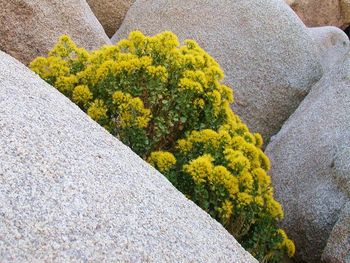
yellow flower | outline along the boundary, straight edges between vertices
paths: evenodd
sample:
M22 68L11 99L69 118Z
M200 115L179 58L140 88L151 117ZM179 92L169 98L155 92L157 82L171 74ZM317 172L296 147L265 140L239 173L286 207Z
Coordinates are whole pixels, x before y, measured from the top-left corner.
M216 90L212 91L214 92L209 92L207 93L207 97L208 97L212 104L214 116L218 116L222 108L222 98L220 92Z
M194 101L194 105L200 109L203 109L205 105L205 101L202 99L197 99Z
M258 133L254 133L255 139L255 143L257 147L261 148L263 144L263 140L262 136Z
M233 175L223 166L215 166L212 173L208 175L208 177L209 181L216 185L221 185L225 187L225 188L228 192L230 196L230 197L234 197L239 191L239 186L238 179Z
M206 77L203 71L199 70L187 70L183 73L183 77L186 78L187 78L200 83L203 87L207 86L208 82Z
M284 246L287 251L288 258L289 257L293 257L295 253L295 246L293 241L288 238L284 230L280 229L276 232L282 237L282 241L279 246L280 248Z
M163 173L169 171L176 163L176 159L172 153L168 152L160 151L155 151L157 152L152 152L148 160L149 163Z
M181 78L179 82L179 86L180 90L188 90L192 91L196 93L201 93L203 92L203 88L201 84L200 83L188 78Z
M99 99L96 99L89 108L88 107L87 113L93 120L98 121L107 117L107 108L104 103L103 100Z
M187 153L192 150L193 145L189 140L181 139L177 141L177 147L175 147L183 153Z
M278 202L270 195L268 195L264 197L266 202L268 212L270 213L273 218L276 218L283 219L284 215L282 207L279 202Z
M250 173L246 171L247 172L243 172L239 177L239 180L241 184L244 188L248 190L252 190L253 188L254 181L252 176L251 173Z
M142 100L137 97L133 98L130 94L121 92L122 91L116 91L112 96L114 104L117 104L119 125L122 128L133 127L142 128L146 128L152 116L150 110L145 108Z
M233 207L232 202L227 199L226 199L218 209L218 210L220 217L224 224L226 224L230 219L233 213Z
M37 57L34 61L30 63L30 68L42 78L46 80L50 78L55 78L63 76L68 76L70 71L68 63L60 58L56 57L50 57L46 58L42 57Z
M287 250L288 257L293 257L295 253L295 245L293 241L289 239L286 239L285 244L285 246Z
M146 68L148 74L153 77L158 79L162 82L166 82L168 77L167 69L163 66L148 66L147 69Z
M256 168L258 169L254 169L253 172L254 177L256 177L258 181L260 187L264 188L264 189L270 186L271 184L271 180L270 176L267 175L266 171L261 168Z
M237 194L237 198L238 204L239 207L243 206L247 206L251 204L254 200L253 196L250 195L250 194L243 192L241 192Z
M220 89L225 99L227 99L228 103L232 103L234 102L233 91L231 88L225 85L220 85Z
M191 161L190 162L190 163L183 166L183 170L187 173L193 178L194 182L200 184L205 182L207 177L212 173L214 167L212 163L213 159L210 155L204 155L200 157Z
M63 76L57 77L55 84L55 87L61 92L67 95L67 94L71 94L78 80L76 76L75 75L72 75L68 76Z
M257 205L261 207L265 206L264 205L264 200L261 196L257 196L253 198L255 199L254 200Z
M117 91L115 92L114 92L112 96L113 100L114 103L120 105L118 104L126 103L130 98L131 100L131 96L129 94L125 93L124 93L121 91Z
M260 150L262 149L258 149L259 155L260 164L261 168L265 170L265 171L269 171L271 167L271 164L269 158L264 154L265 153Z
M80 86L76 86L73 91L72 98L73 101L79 104L85 104L91 100L93 96L89 88L85 85L78 85Z
M224 151L225 159L226 159L228 163L228 167L237 175L249 170L250 168L250 163L248 159L243 155L241 151L239 151L228 148Z

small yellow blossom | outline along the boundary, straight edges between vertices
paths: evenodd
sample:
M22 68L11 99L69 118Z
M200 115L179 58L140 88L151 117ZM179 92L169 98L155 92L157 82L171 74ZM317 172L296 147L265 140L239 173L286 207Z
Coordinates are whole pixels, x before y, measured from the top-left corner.
M63 76L57 77L55 84L55 87L61 92L67 95L71 94L78 80L76 76L75 75L71 75L69 76Z
M79 104L85 104L91 100L93 96L89 88L85 85L78 85L80 86L76 86L73 91L72 98L73 101Z
M200 109L203 109L205 105L205 101L202 99L197 99L194 101L194 105Z
M179 82L179 86L180 90L188 90L192 91L196 93L201 93L203 92L203 88L201 84L200 83L188 78L181 78Z
M228 167L237 175L249 170L251 166L250 163L250 161L243 155L241 151L239 151L228 148L224 151L225 157L228 163Z
M183 170L187 173L193 178L194 182L200 184L205 182L207 177L212 173L214 167L212 163L213 159L210 155L203 155L191 161L190 163L183 166Z
M244 206L249 206L254 200L253 196L249 194L244 192L241 192L237 194L237 198L238 204L239 207Z
M271 195L267 195L265 199L267 205L267 209L269 213L270 213L272 217L276 218L283 219L284 215L282 207L279 202L277 202Z
M233 198L239 191L239 183L237 177L236 177L229 172L224 166L215 166L213 170L212 174L208 175L209 181L210 181L216 185L221 185L225 187L225 188L228 192L231 198Z
M177 141L177 149L179 149L182 153L186 153L190 152L193 146L193 145L189 140L181 139Z
M176 163L176 159L172 153L168 152L160 151L155 151L157 152L152 152L148 160L149 163L163 173L169 171Z
M96 99L89 108L88 107L87 113L93 120L98 121L107 117L107 108L104 103L103 100L99 99Z
M227 223L230 219L233 213L233 206L231 201L227 199L226 199L218 209L219 214L221 219L224 223Z
M154 78L158 79L162 82L166 82L168 77L167 69L163 66L148 66L147 69L146 68L148 74Z

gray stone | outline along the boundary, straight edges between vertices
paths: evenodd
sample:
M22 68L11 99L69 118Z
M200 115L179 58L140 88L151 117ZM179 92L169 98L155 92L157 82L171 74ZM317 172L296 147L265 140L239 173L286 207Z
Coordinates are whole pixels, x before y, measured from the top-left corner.
M126 14L131 5L136 1L134 0L87 0L88 3L96 16L101 23L105 30L106 34L110 37L112 37L120 26L121 25Z
M137 0L129 10L122 25L111 41L115 42L126 37L132 31L137 29L151 36L165 30L170 30L177 34L181 40L188 38L195 40L217 60L224 70L226 75L225 82L235 90L236 103L233 107L234 111L239 115L252 131L259 132L267 139L279 130L286 119L291 115L308 92L313 84L321 78L322 71L314 45L305 26L290 8L282 0L194 0L190 1L182 0Z
M335 27L327 26L323 27L308 28L308 31L311 37L317 45L317 50L320 57L320 60L325 73L326 72L333 68L336 62L343 59L344 56L348 53L350 48L350 44L348 36L341 30Z
M328 240L327 245L322 255L322 259L324 262L335 263L350 263L350 202L348 202L343 209L337 222L334 227Z
M0 49L16 58L27 65L34 57L47 55L48 52L58 40L59 36L65 34L70 35L73 40L79 45L88 49L95 49L110 42L102 27L92 12L85 0L0 0Z
M0 51L0 257L2 262L256 262L221 225L179 192L159 173L96 123L65 97L17 61Z
M282 225L290 237L295 241L297 250L297 258L302 259L307 262L320 262L323 249L325 248L328 238L343 206L349 201L350 161L349 151L350 146L350 53L341 61L318 82L296 111L283 126L280 132L273 137L265 152L270 158L272 166L271 174L277 200L281 202L285 211L285 218Z

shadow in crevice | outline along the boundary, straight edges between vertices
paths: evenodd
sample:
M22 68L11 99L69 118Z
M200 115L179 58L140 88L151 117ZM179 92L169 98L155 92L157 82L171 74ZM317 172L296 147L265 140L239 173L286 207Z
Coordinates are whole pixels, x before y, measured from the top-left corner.
M347 35L350 39L350 26L348 26L344 31Z

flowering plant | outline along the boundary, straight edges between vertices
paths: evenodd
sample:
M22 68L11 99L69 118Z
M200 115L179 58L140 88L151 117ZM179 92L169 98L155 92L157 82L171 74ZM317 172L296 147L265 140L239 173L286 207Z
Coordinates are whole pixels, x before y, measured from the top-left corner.
M229 105L234 102L232 89L222 84L224 74L217 62L193 40L186 40L182 46L172 32L164 32L153 37L144 36L141 32L136 31L114 46L105 46L98 50L90 53L76 46L68 36L62 36L47 58L38 57L29 66L45 80L54 86L73 101L93 119L98 122L161 172L182 192L223 225L254 256L263 262L279 262L285 253L292 257L295 249L293 243L276 224L283 218L282 206L274 199L270 178L267 173L270 168L270 162L261 149L262 139L259 134L252 134L238 116L233 113Z

